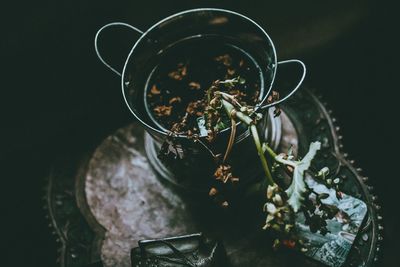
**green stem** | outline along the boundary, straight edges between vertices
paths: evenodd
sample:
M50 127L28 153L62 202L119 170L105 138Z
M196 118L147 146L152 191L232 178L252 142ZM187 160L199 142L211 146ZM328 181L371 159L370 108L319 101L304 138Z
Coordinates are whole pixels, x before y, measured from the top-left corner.
M277 155L267 143L264 143L262 147L264 153L266 150L274 160L277 156Z
M235 111L235 117L237 118L247 125L248 125L250 130L260 158L266 177L266 178L268 185L273 185L274 181L270 172L266 158L264 154L263 148L261 144L260 140L256 126L251 118L247 115L241 112L236 110L233 105L226 100L222 98L222 103L226 111L231 118L231 116L234 109Z
M253 124L249 127L253 137L258 153L259 156L265 173L268 184L272 186L275 183L273 179L270 171L268 165L264 152L261 145L256 125Z
M230 103L224 99L222 99L222 103L229 117L231 117L233 109L234 111L235 109L235 116L244 123L249 126L253 124L253 120L248 116L241 112L236 110L234 106Z

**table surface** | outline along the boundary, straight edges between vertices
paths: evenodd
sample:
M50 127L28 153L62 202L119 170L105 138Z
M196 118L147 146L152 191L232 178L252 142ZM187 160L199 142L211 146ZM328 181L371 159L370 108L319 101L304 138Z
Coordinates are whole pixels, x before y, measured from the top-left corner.
M286 59L291 56L305 60L308 69L307 83L316 89L332 107L341 128L345 149L363 170L361 174L370 176L369 181L382 204L381 211L384 215L385 238L381 248L383 254L378 266L397 266L399 231L397 160L399 129L396 125L398 118L398 74L399 51L397 39L398 9L396 5L379 1L352 1L351 6L368 10L367 14L356 12L352 26L310 50L286 50L285 45L303 45L298 41L299 35L315 41L322 29L320 23L309 23L315 30L300 31L290 39L279 38L281 27L299 28L303 17L312 22L320 18L332 18L333 10L346 9L349 1L337 1L333 4L320 3L308 9L306 4L314 5L315 1L298 2L293 6L286 1L254 3L247 1L160 1L121 1L117 4L111 1L96 1L40 2L6 2L3 7L6 24L2 32L2 70L1 111L2 132L0 156L2 171L3 222L7 225L3 228L2 263L6 266L54 266L58 253L55 238L50 233L46 216L49 212L43 209L43 187L50 168L56 173L75 177L75 173L83 158L92 152L106 136L131 122L132 118L123 103L119 87L120 81L97 60L93 47L94 34L99 27L111 21L124 21L145 29L161 18L184 9L202 6L216 6L231 9L248 15L267 28L275 42L280 59ZM131 43L121 42L126 37L126 31L116 34L114 41L103 49L110 52L114 65L122 64ZM287 23L290 16L295 23ZM321 4L324 12L317 11ZM349 6L350 15L355 14ZM131 41L136 41L136 36L132 36ZM331 20L331 27L337 24ZM60 172L56 166L63 166ZM345 25L348 20L339 23Z

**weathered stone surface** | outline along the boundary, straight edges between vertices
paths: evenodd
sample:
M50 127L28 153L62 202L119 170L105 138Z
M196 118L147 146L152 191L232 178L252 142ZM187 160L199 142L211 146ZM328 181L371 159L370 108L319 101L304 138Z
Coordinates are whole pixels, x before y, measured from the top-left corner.
M143 132L132 127L121 128L116 134L109 137L98 147L89 163L85 186L86 198L91 211L100 224L107 230L102 248L102 256L105 266L130 266L129 254L131 248L135 247L139 239L163 237L195 232L194 223L187 223L192 220L187 211L187 207L179 196L163 186L156 178L149 165L146 158L140 150L138 138L143 137Z

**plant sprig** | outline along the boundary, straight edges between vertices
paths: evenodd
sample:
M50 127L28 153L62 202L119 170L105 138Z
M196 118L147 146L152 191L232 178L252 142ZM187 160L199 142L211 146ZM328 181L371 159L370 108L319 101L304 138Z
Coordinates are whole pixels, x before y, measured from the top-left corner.
M251 134L258 153L265 176L268 194L267 201L264 206L264 210L267 214L266 225L262 228L269 229L278 230L287 234L293 229L293 215L300 210L308 210L305 204L309 205L307 192L310 192L305 183L305 173L309 168L313 159L316 155L321 146L320 142L314 142L310 144L309 151L302 160L295 160L290 150L287 154L278 154L266 143L261 143L257 127L257 123L262 119L262 114L255 111L254 107L248 106L243 103L238 102L235 96L219 90L218 86L228 84L232 87L240 79L234 79L224 82L218 81L213 84L212 90L208 91L209 105L214 108L216 103L218 103L217 109L220 115L223 108L231 120L231 133L224 159L225 162L234 142L236 121L242 122L248 127ZM265 153L269 154L275 165L285 167L290 173L292 177L292 182L286 190L281 189L275 181L270 169ZM313 229L320 229L321 233L326 233L326 223L319 222L319 228L315 228L315 219L309 219L308 222ZM279 97L279 93L274 93L273 96L268 98L269 101L277 101ZM331 218L335 210L331 207L329 215L324 218ZM316 204L327 210L329 209L324 206L319 202ZM308 213L310 218L314 218L310 211ZM315 210L313 207L309 209Z
M233 148L236 134L236 125L239 121L248 127L255 145L265 176L267 196L263 210L266 214L266 220L263 229L270 229L278 234L279 238L275 241L274 246L283 245L291 247L297 246L302 243L297 241L293 232L294 226L294 215L301 210L305 214L306 222L312 231L318 231L325 235L327 231L325 219L330 219L339 211L336 207L327 205L322 202L326 195L316 193L309 189L305 182L305 174L309 169L312 161L321 147L321 142L312 142L306 155L300 160L296 160L291 149L286 153L277 153L266 143L261 141L257 126L263 116L253 107L239 101L237 97L221 90L222 86L231 89L237 85L246 82L241 77L222 81L216 80L206 92L205 97L206 104L204 116L208 142L213 142L219 131L226 128L230 125L231 130L227 146L222 161L218 154L207 148L216 160L217 164L214 176L217 181L223 184L230 182L235 183L240 179L233 175L231 166L229 164L229 155ZM283 167L291 177L291 183L284 191L274 179L274 175L269 166ZM221 206L228 207L229 203L219 192L216 188L212 187L209 192L210 197L218 198ZM268 98L269 102L279 100L279 94L275 92ZM312 194L316 196L316 201L309 200ZM321 210L324 215L320 216L314 212ZM266 152L272 160L272 165L267 159ZM279 117L280 110L273 114ZM326 168L323 168L322 174L326 174Z

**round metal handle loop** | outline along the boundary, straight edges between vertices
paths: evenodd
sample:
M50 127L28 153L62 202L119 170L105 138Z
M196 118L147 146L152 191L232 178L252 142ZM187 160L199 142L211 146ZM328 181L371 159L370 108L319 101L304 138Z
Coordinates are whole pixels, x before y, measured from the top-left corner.
M126 23L120 22L114 22L107 24L100 28L97 32L95 36L94 43L96 53L100 61L107 67L112 71L118 75L121 76L123 75L108 63L104 60L100 53L98 49L98 38L102 31L106 29L107 28L117 26L121 26L129 28L142 35L143 33L144 32L135 27Z
M292 89L292 91L283 98L275 102L264 105L259 108L262 109L263 109L275 106L285 101L293 95L299 88L303 82L305 78L306 72L306 68L305 64L301 61L297 59L289 59L291 60L286 60L278 62L277 65L282 64L295 63L299 64L302 68L303 72L301 77L299 81L296 86Z

